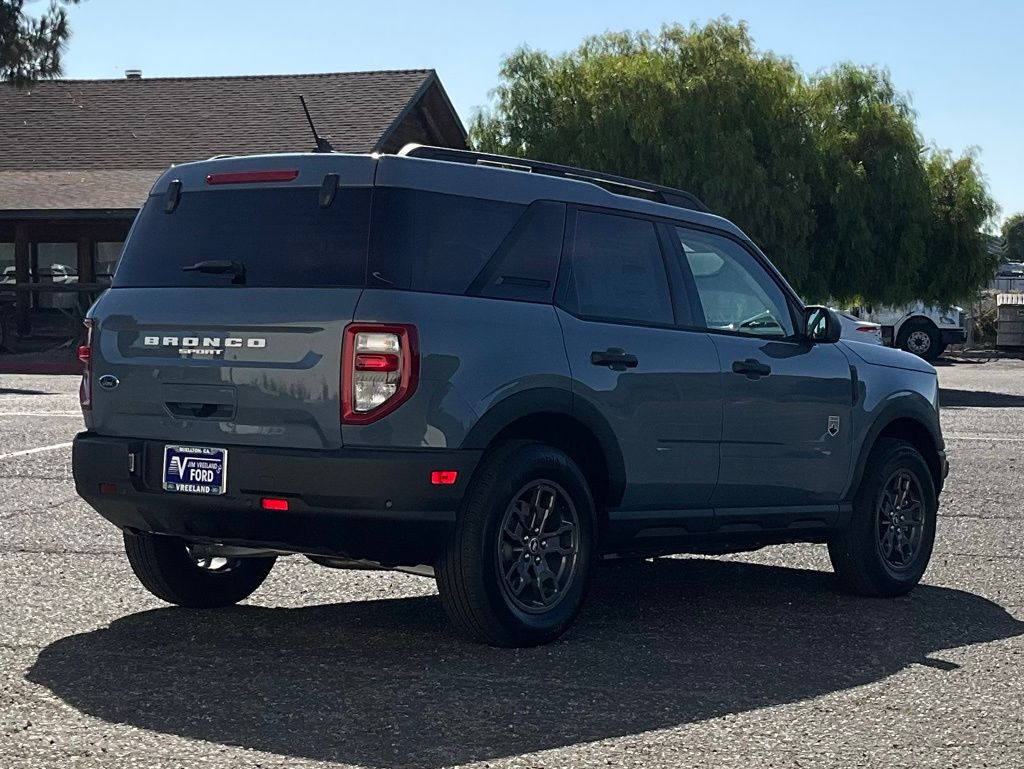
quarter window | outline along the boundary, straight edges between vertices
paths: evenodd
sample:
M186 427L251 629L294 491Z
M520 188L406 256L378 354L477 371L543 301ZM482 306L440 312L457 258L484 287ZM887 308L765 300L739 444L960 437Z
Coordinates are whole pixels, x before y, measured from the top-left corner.
M584 211L578 214L564 302L567 310L583 317L630 323L671 325L674 319L667 275L655 227L652 222L628 217Z
M714 330L720 330L765 337L784 338L794 336L793 321L781 289L768 273L746 249L728 238L702 232L676 228L687 261L683 268L692 274L703 309L707 328Z

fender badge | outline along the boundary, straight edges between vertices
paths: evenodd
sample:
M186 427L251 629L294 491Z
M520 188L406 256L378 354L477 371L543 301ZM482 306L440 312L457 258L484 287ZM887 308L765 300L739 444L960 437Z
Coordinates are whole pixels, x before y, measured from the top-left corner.
M839 416L828 416L827 430L828 434L833 437L839 433L840 427L840 420Z
M106 374L99 377L97 381L101 388L108 390L115 389L119 384L119 379L115 376L108 374Z

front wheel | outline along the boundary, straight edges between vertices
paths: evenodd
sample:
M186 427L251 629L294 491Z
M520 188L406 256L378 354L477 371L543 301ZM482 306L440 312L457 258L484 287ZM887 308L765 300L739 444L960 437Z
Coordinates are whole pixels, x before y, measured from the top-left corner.
M883 438L872 449L860 487L857 492L850 521L845 529L828 542L829 555L840 584L846 589L859 595L892 597L905 594L918 584L928 566L934 543L937 518L937 497L933 480L925 460L914 446L902 440Z
M125 551L132 569L141 583L150 593L166 602L189 608L211 608L229 606L246 598L262 584L275 562L275 557L218 558L194 557L187 543L175 537L135 533L124 531Z
M557 449L537 443L516 442L502 445L490 452L475 475L464 502L456 528L435 569L443 606L457 628L476 640L499 646L529 646L553 641L571 625L583 603L595 558L595 506L584 476L572 459Z

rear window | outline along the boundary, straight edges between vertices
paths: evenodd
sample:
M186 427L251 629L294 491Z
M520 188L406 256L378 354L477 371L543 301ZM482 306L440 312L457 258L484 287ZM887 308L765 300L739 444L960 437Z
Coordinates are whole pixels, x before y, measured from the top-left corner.
M525 206L490 200L414 190L382 187L376 189L374 204L374 234L369 263L368 285L440 293L463 294L487 263L523 213Z
M329 207L319 207L319 188L306 187L222 190L183 193L175 211L166 213L164 194L152 195L139 214L113 280L114 287L230 286L233 275L181 270L201 261L238 261L245 267L245 285L256 287L321 287L364 286L370 210L371 190L367 188L340 188Z

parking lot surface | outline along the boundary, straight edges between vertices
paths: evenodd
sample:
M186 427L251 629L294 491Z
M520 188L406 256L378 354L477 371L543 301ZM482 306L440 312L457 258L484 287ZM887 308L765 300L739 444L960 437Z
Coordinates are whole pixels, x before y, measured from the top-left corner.
M725 558L686 557L603 565L579 622L559 643L533 650L498 650L467 643L449 630L431 580L392 573L328 570L298 557L280 560L265 585L240 607L201 613L166 606L138 586L123 556L119 534L74 495L68 442L81 427L74 377L0 376L0 767L278 767L335 765L434 767L469 764L499 767L1024 767L1024 511L1024 360L945 362L940 367L944 424L952 470L941 503L937 547L924 584L902 600L868 600L836 594L824 546L786 546Z

